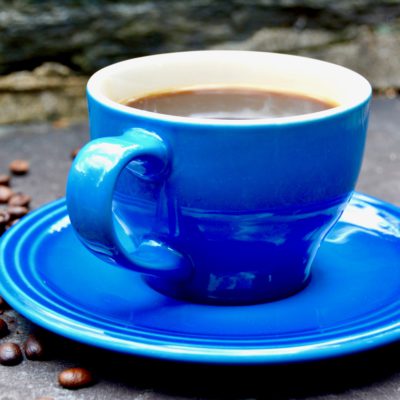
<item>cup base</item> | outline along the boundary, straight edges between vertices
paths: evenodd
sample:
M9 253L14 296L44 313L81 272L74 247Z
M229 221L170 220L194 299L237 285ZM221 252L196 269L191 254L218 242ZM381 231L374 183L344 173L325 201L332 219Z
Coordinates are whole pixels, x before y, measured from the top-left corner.
M311 280L311 274L307 274L309 275L302 281L286 287L285 290L279 287L279 293L266 290L262 292L258 291L256 294L250 293L236 292L217 296L213 294L205 293L189 293L185 289L184 284L180 285L177 283L169 282L167 285L165 281L153 276L145 276L144 279L149 286L154 290L168 297L187 302L197 304L204 304L222 306L237 306L261 304L269 302L278 301L296 294L305 288Z

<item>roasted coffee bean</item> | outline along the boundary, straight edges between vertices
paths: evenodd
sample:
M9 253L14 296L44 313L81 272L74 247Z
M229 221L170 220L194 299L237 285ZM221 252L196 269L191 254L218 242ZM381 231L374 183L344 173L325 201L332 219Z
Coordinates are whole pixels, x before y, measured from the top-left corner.
M16 365L22 362L23 358L22 353L19 346L15 343L9 342L7 342L0 345L0 364L10 366Z
M70 156L72 160L75 159L75 158L80 150L81 148L82 147L79 147L75 148L75 149L71 151Z
M4 174L0 174L0 185L7 186L9 186L11 178L10 175Z
M4 224L5 225L9 223L10 221L10 216L8 212L4 210L0 210L0 225Z
M8 205L13 206L17 206L28 207L31 201L31 197L30 196L23 193L14 193L10 198L8 201Z
M7 310L11 308L7 302L0 296L0 309L3 310Z
M16 220L11 220L6 226L6 230L7 230L20 221L18 220L20 219L14 219Z
M7 324L4 320L0 318L0 338L2 338L8 335L9 333L8 325Z
M30 166L28 161L27 160L17 159L15 160L14 160L9 164L9 168L11 172L15 175L23 175L29 172L29 170Z
M57 129L60 129L68 127L70 125L70 121L66 118L60 118L52 122L52 126Z
M0 235L4 232L6 228L9 224L11 219L9 213L4 210L0 210Z
M0 203L6 203L9 201L13 194L13 192L8 186L0 185Z
M93 384L93 377L90 371L84 368L79 368L70 368L63 371L59 374L58 378L59 384L65 388L72 389L77 389L85 387Z
M27 339L24 344L24 351L27 358L27 359L32 360L44 360L46 357L45 350L42 342L37 337L33 335L29 335Z
M24 216L29 212L28 208L20 206L9 206L7 209L8 214L10 215L10 219L13 220L18 219Z

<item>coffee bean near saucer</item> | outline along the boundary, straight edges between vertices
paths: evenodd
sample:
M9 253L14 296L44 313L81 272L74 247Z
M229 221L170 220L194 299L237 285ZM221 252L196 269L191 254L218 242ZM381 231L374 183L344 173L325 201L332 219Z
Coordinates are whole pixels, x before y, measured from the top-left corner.
M81 146L80 146L76 148L71 151L70 156L71 160L74 160L78 153L81 149Z
M7 203L13 195L14 194L12 190L9 186L0 185L0 203L3 204Z
M23 358L21 350L17 343L9 342L5 342L7 343L2 343L0 346L0 364L2 365L9 366L13 366L18 364L22 362Z
M27 160L19 159L14 159L9 165L9 169L12 174L17 175L24 175L28 173L30 168L30 164Z
M21 192L20 192L12 194L8 201L8 205L11 206L28 207L31 201L31 196Z
M27 359L34 361L46 360L46 347L40 338L33 334L30 334L25 342L23 346L23 349Z
M63 371L59 374L58 379L60 385L65 388L70 389L77 389L89 386L93 384L94 380L92 373L88 370L84 368L80 367L76 367L74 368L70 368Z
M5 320L0 318L0 338L2 338L8 335L9 333L8 324L4 321Z
M10 175L6 174L0 174L0 185L3 186L8 186L10 185L11 177Z
M29 211L27 207L19 206L9 206L7 209L8 214L10 215L10 219L13 221L22 217L26 215Z

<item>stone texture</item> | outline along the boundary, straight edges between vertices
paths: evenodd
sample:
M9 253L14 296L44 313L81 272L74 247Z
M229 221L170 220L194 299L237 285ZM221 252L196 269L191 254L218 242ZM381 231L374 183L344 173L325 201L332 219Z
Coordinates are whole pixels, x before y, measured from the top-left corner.
M87 78L74 75L70 69L62 65L55 63L46 63L32 71L23 71L15 72L5 76L0 76L0 124L18 123L36 120L36 121L47 120L56 120L60 118L67 118L71 120L84 118L86 114L86 103L84 95Z
M52 120L61 118L82 119L86 117L86 103L84 99L84 86L88 76L96 70L119 60L155 53L212 48L285 52L313 57L347 66L365 75L376 89L400 88L400 0L342 0L334 2L327 0L186 0L132 0L67 0L62 2L29 0L0 1L0 74L6 75L0 78L0 124L20 122Z
M30 69L47 61L57 61L88 73L118 60L153 53L204 48L229 42L248 39L261 29L274 27L339 31L350 26L370 25L376 27L391 24L400 17L400 0L350 0L333 2L326 0L227 0L223 1L203 0L169 0L105 1L71 0L60 2L51 1L17 0L11 3L6 0L0 0L0 33L2 37L0 44L0 74L20 69Z
M400 40L400 25L387 30L373 29L367 26L353 27L340 31L314 30L295 30L284 28L264 28L258 31L251 37L243 41L235 41L216 46L213 48L243 50L268 51L295 54L311 57L339 64L355 70L365 76L376 89L400 88Z

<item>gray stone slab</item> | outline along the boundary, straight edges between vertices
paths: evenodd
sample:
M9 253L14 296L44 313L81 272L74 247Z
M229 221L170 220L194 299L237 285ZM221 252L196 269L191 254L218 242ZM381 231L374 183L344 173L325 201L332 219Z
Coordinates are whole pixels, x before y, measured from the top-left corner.
M48 361L26 361L15 367L0 366L0 400L36 399L42 396L49 396L55 399L121 400L130 399L145 400L186 398L207 399L237 398L241 399L260 398L267 399L380 400L397 400L400 396L400 344L395 343L375 350L336 359L299 364L275 366L227 366L201 365L160 361L123 355L80 344L50 333L45 333L51 356ZM69 152L87 139L87 126L83 124L57 130L48 124L42 125L0 127L0 172L6 171L9 161L15 158L28 158L32 166L30 175L13 179L13 188L33 195L33 208L63 196L67 171L70 165ZM400 100L377 99L373 105L366 155L358 185L360 191L400 205ZM63 390L57 383L57 373L70 366L83 366L92 370L98 378L94 386L76 391ZM0 342L11 340L22 343L30 331L36 328L13 311L7 311L3 316L10 324L12 334Z

